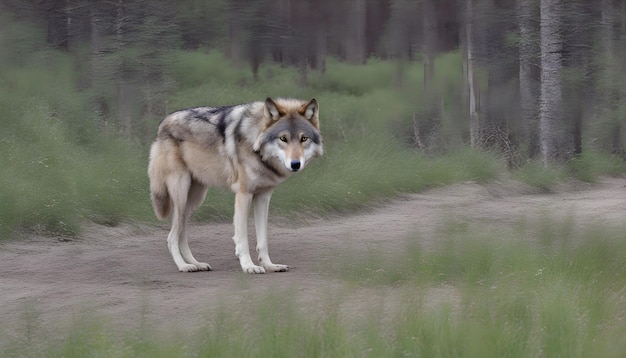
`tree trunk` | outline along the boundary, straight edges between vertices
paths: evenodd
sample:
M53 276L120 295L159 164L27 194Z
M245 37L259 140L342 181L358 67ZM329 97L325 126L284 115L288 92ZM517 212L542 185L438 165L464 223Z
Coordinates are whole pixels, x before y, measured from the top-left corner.
M366 5L365 0L357 0L355 1L349 2L349 9L350 13L346 19L347 23L346 31L343 45L345 53L345 57L348 62L359 64L363 64L366 59L366 41L365 37L366 23Z
M435 72L435 58L437 35L437 31L436 14L432 0L427 0L422 2L422 41L424 69L424 88L425 92L430 92L431 90Z
M561 78L562 64L562 40L559 32L560 28L560 0L541 0L540 5L541 14L540 19L541 61L541 87L540 110L540 147L542 160L545 167L555 162L560 157L561 131L560 125L562 121L562 82Z
M240 13L239 6L236 2L229 2L228 9L228 45L226 53L228 58L236 64L240 64L242 56L242 44L243 40L241 34L242 22L240 17Z
M614 135L616 138L612 141L613 145L613 149L615 153L618 153L625 157L624 147L623 143L624 139L623 129L626 125L626 119L622 117L617 122L614 129ZM618 38L622 39L626 38L626 1L622 1L619 5L619 7L614 4L613 9L616 10L616 13L621 15L619 19L613 21L619 21L620 26ZM614 37L612 40L614 57L626 58L626 46L623 41L616 41ZM620 62L617 66L617 62L613 62L616 73L624 72L625 68L623 62ZM618 97L622 98L626 97L624 87L620 87L616 92Z
M318 71L322 73L326 73L326 61L328 49L326 27L323 28L318 30L315 34L315 50L314 57L309 60L310 64L313 69Z
M563 146L567 148L566 159L574 155L580 155L583 150L582 131L585 118L589 108L594 108L597 96L595 91L588 91L595 84L591 81L594 54L592 50L595 44L594 34L598 31L590 31L597 23L598 12L594 12L597 7L588 2L564 2L561 11L565 14L562 25L563 29L567 29L562 35L564 46L564 55L563 60L566 76L564 76L562 84L564 105L563 110L564 126L565 130Z
M104 122L102 124L106 132L109 128L110 109L106 97L101 89L106 87L105 82L112 79L112 75L108 69L105 58L107 50L106 41L106 24L103 20L104 12L102 5L93 5L90 10L90 48L91 50L89 63L90 69L85 86L94 90L93 102L95 111Z
M470 127L470 144L472 148L476 148L480 147L480 125L478 107L478 101L476 92L476 88L474 76L474 59L473 36L472 21L473 23L473 0L467 0L466 7L466 45L467 75L468 98Z
M617 103L619 103L620 96L618 88L618 84L614 77L619 71L616 67L616 55L614 45L614 23L615 25L613 2L612 0L602 0L601 7L601 42L604 61L602 65L603 69L600 91L602 98L601 102L610 117L610 121L611 131L609 135L610 150L615 153L620 153L622 148L621 139L621 122L611 113L616 110Z
M72 5L70 0L63 1L55 1L48 4L44 3L47 21L47 42L54 47L62 50L69 51L70 47L70 40L72 33Z
M118 64L120 70L117 80L117 117L120 131L123 136L130 137L132 127L130 109L131 104L130 97L132 93L129 89L129 71L126 67L128 66L122 58L122 62ZM115 32L116 50L119 51L123 50L125 46L124 32L126 19L125 14L125 5L123 0L118 0L116 9Z
M539 151L538 132L538 115L537 111L538 93L537 83L533 75L533 64L537 58L537 55L539 51L533 27L534 1L530 0L518 0L517 4L518 20L518 24L520 36L519 45L519 82L521 119L522 123L522 138L521 142L527 147L527 156L531 158L535 157Z

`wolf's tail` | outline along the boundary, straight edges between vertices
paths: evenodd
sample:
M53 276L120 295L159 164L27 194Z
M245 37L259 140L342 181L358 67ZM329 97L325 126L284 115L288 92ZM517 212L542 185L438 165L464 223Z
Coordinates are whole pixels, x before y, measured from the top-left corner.
M170 216L172 205L166 182L166 178L160 167L159 152L157 145L153 145L151 149L150 161L148 169L148 174L150 181L151 201L152 199L153 208L156 215L160 220L165 220Z
M161 220L165 220L170 216L171 210L171 202L170 198L165 181L156 182L151 178L150 188L151 190L151 197L154 211L157 217Z

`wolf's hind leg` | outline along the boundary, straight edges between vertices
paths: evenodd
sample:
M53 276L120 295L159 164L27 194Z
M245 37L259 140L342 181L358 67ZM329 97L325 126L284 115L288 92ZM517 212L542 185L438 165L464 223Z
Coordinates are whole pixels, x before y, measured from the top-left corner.
M187 199L184 218L184 222L188 223L190 217L193 210L200 206L206 195L207 187L192 179ZM212 269L208 263L197 261L192 254L189 246L186 229L180 239L180 251L185 261L196 266L199 271L208 271Z
M191 177L188 172L182 175L169 177L167 185L173 205L172 227L167 239L168 248L180 272L188 272L197 271L198 267L191 263L187 263L181 254L180 245L187 246L185 237L186 233L186 225L188 217L186 210L188 195L191 184Z
M290 270L288 265L274 264L270 259L268 251L268 246L267 227L269 206L272 190L271 190L255 194L253 198L255 224L257 243L258 261L264 267L266 271L273 272L284 272Z

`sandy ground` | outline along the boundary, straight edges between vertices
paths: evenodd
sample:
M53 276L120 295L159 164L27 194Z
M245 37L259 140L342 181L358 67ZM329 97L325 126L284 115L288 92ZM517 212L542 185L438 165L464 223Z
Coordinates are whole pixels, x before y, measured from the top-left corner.
M626 224L626 179L605 178L594 184L566 184L547 195L518 183L508 182L483 185L463 183L408 196L363 213L326 220L316 220L304 225L277 220L270 222L270 253L274 262L291 265L291 272L260 275L243 275L235 258L231 224L193 224L189 231L191 248L197 259L211 263L214 272L179 273L166 248L167 227L141 227L129 225L114 228L90 226L82 238L69 241L48 237L30 236L0 244L0 344L24 334L33 323L47 332L61 331L83 314L105 317L112 324L120 324L127 330L138 329L147 322L157 330L174 329L178 330L193 329L202 325L211 309L225 305L234 308L252 302L271 291L288 292L313 310L327 304L338 291L345 312L356 312L364 308L394 304L382 291L356 287L347 288L348 284L328 272L345 255L354 255L373 249L390 251L404 248L407 236L415 233L425 246L437 240L437 229L448 220L464 220L469 222L514 224L524 217L535 218L545 214L574 218L576 223L603 222L618 225ZM432 292L439 299L445 299L449 292L443 287Z

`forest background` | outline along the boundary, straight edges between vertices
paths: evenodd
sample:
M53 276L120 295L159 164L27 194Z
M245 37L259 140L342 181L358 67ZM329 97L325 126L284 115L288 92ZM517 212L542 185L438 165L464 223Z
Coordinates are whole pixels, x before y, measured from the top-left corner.
M625 172L624 129L626 111L626 1L620 0L480 0L234 1L170 1L0 0L0 235L7 238L19 228L64 235L77 235L84 220L110 225L129 220L152 221L146 171L148 149L160 120L169 112L190 106L235 104L277 96L316 98L320 101L322 127L327 153L314 166L278 189L272 210L284 215L309 214L323 216L357 209L377 200L438 185L465 180L485 181L508 175L546 190L567 176L590 182L598 175L617 175ZM195 219L228 219L232 212L232 200L229 194L214 191Z

